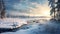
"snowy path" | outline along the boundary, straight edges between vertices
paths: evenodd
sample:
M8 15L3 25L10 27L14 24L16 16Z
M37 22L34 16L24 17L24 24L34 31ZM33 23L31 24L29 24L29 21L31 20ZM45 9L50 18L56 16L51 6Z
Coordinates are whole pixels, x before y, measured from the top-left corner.
M44 22L44 23L40 22L40 24L39 23L35 23L35 24L27 25L22 27L23 28L15 32L5 32L5 33L1 33L1 34L60 34L60 23L50 22L49 21L48 22ZM23 24L27 24L25 21L25 20L22 19ZM16 20L14 20L15 22L20 22L21 23L20 20L18 20L16 19ZM10 19L9 19L9 22L10 22ZM12 23L13 21L11 21ZM13 20L13 19L12 20ZM0 21L1 22L1 21Z
M35 24L24 26L23 28L16 32L11 32L1 33L4 34L60 34L60 23L47 22L45 23L47 24ZM24 30L24 28L25 28L25 29Z

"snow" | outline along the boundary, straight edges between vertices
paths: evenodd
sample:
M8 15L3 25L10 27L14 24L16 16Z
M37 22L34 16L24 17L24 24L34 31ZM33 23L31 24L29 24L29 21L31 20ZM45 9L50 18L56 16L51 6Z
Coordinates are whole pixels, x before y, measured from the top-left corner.
M41 23L43 22L31 24L29 24L22 26L23 27L19 30L15 32L10 32L0 33L3 34L60 34L60 23L56 23L54 20L54 22L50 21L46 21L46 22ZM26 19L25 20L21 19L24 21L24 24Z
M0 19L0 28L13 28L15 26L11 26L15 24L19 26L16 27L19 27L24 24L27 24L27 22L23 20L16 18L3 18L5 19Z

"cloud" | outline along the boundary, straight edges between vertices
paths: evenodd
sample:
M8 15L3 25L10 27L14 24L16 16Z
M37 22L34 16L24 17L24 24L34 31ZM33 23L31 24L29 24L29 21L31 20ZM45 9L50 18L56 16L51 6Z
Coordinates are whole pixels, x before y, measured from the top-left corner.
M27 16L29 15L25 13L15 12L11 12L10 16L11 15L18 16L24 16L22 15Z
M33 3L31 4L36 6L36 8L34 8L30 7L31 11L30 12L32 13L29 13L35 15L40 16L38 15L45 16L49 16L50 14L49 10L50 12L50 8L47 3L43 5L37 4L38 3Z
M48 4L47 0L19 0L19 2L13 4L12 7L14 9L9 11L13 13L10 14L15 15L23 15L21 14L32 16L47 16L51 13L49 13L50 9L48 5Z

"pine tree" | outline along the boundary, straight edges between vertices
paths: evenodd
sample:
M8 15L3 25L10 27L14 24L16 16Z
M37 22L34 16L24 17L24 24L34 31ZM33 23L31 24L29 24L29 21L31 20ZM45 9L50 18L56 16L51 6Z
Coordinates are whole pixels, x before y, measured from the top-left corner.
M55 2L56 4L55 0L47 0L49 1L49 5L51 5L50 8L51 6L50 15L54 14L54 20L55 18L55 11L56 13L55 9L56 7L55 6Z
M57 7L57 14L59 21L60 19L60 0L57 0L59 1L55 4L57 4L56 9Z
M60 0L56 0L58 1L54 3L55 2L51 0L47 0L49 1L49 6L50 4L52 8L50 12L51 16L54 12L54 19L56 16L57 20L60 20ZM56 8L54 4L58 5L56 6ZM55 16L56 11L57 13ZM54 7L55 7L55 8L54 9ZM55 10L56 9L58 10Z

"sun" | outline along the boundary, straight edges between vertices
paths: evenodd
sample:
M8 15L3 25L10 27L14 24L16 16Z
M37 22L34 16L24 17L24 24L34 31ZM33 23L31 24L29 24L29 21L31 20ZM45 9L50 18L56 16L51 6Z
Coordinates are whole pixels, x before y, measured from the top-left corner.
M46 16L50 16L50 12L48 11L46 11L42 13L44 14L42 15Z

